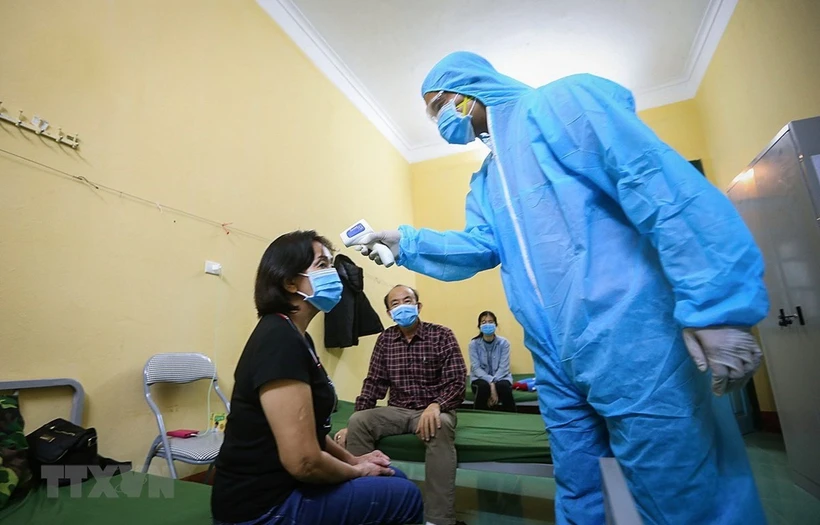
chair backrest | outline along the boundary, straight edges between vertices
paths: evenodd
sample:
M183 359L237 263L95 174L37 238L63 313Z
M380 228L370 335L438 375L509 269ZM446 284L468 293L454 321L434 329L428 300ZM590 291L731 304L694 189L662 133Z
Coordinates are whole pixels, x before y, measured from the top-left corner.
M197 353L165 353L152 356L147 362L144 368L144 377L145 385L149 386L156 383L186 383L203 379L216 380L216 369L210 358L203 354Z

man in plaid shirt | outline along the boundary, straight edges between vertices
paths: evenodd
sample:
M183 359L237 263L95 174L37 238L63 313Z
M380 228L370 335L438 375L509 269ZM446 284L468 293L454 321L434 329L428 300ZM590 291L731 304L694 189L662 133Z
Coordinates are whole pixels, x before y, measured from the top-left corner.
M349 422L349 429L343 429L336 434L336 440L356 456L372 452L380 439L394 435L414 433L426 444L425 479L425 517L427 522L436 525L452 525L456 523L454 503L457 460L454 442L457 421L455 409L462 403L465 395L466 366L456 338L451 330L443 326L421 321L418 315L421 306L416 290L399 284L385 296L385 306L397 324L385 330L379 337L374 348L367 376L364 381L361 394L356 401L356 410ZM376 407L376 402L384 397L389 392L388 407Z

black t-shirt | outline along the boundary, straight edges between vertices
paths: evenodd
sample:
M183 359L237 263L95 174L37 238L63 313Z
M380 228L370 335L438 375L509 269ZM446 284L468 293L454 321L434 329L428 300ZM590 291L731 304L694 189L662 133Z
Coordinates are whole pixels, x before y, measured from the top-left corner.
M310 337L304 338L286 318L276 315L268 315L259 320L245 347L235 370L235 383L231 400L231 411L227 419L224 442L216 462L216 471L211 500L212 515L215 519L228 522L240 522L255 519L285 500L300 483L286 471L280 460L274 436L261 406L259 395L259 388L274 380L290 379L308 383L311 387L316 424L316 438L321 448L325 448L325 439L330 430L330 416L335 407L336 397L333 386L317 357Z

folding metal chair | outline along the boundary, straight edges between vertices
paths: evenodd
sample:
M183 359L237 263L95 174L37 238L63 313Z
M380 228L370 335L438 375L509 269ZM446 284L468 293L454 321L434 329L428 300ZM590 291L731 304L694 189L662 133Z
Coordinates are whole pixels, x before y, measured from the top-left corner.
M148 360L144 368L144 393L149 406L155 415L159 430L159 434L151 445L142 472L146 473L154 456L166 458L172 478L177 479L177 473L174 464L175 460L190 464L201 465L209 464L209 473L221 447L224 437L222 432L210 431L201 436L186 438L177 438L167 436L162 414L152 398L149 386L159 383L170 383L183 384L205 379L211 381L216 392L229 412L230 404L219 388L214 364L207 356L197 353L165 353L155 355Z

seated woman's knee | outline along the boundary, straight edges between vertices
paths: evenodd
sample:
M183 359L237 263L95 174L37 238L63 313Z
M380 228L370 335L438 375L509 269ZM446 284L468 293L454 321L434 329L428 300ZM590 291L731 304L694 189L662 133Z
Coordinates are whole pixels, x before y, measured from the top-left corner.
M478 391L483 392L489 392L490 388L490 386L488 382L484 380L480 379L478 379L472 382L472 386L476 388Z
M507 392L512 390L512 386L510 382L505 380L504 380L496 382L496 387L499 392Z

